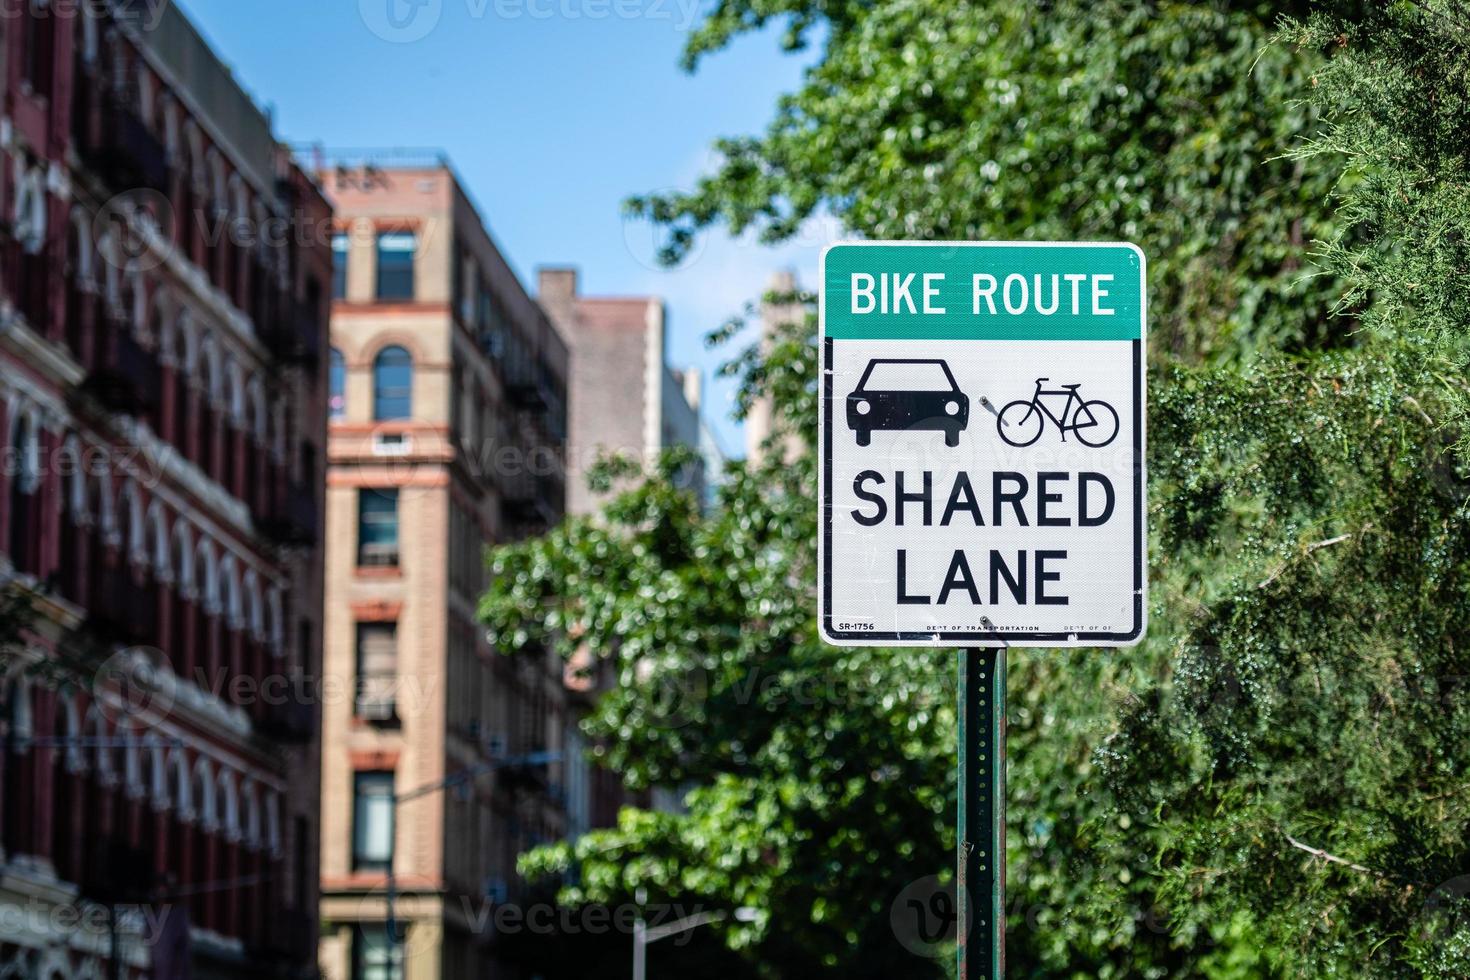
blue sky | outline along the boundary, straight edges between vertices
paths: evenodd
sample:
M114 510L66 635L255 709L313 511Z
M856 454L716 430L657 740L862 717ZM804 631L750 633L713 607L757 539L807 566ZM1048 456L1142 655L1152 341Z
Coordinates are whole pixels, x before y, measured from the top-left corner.
M531 290L538 264L574 264L581 269L583 291L592 294L656 294L667 298L671 316L670 361L704 368L707 383L706 415L726 451L738 454L743 444L737 423L729 418L731 385L713 383L713 370L726 355L705 349L703 335L761 293L773 269L794 267L804 284L814 283L820 247L833 235L828 226L815 227L795 244L772 250L717 232L677 271L657 268L651 228L622 219L619 204L628 194L686 186L714 165L709 148L713 138L762 132L779 94L795 87L811 55L783 55L772 32L748 38L706 60L694 76L681 72L676 60L701 7L690 0L180 0L186 10L257 101L273 109L278 133L290 142L320 142L329 148L432 147L447 151L506 256Z

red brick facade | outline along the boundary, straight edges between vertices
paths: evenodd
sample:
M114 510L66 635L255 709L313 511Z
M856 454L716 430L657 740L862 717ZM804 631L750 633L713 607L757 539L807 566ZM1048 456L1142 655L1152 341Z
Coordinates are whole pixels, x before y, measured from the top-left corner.
M320 676L321 580L320 526L331 211L313 183L271 138L268 125L173 4L25 3L0 21L0 554L0 566L27 601L22 642L0 661L0 904L27 910L0 923L0 976L15 962L41 976L112 975L96 950L110 947L81 928L52 928L112 902L138 908L141 922L122 922L122 975L155 976L168 943L149 940L163 912L187 911L186 955L209 976L298 976L315 962L317 706L301 679Z

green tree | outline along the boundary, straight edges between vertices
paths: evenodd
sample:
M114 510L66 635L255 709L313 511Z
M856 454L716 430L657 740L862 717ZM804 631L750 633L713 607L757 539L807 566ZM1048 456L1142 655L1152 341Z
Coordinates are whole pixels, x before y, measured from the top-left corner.
M901 238L1125 238L1151 256L1151 628L1144 646L1120 654L1035 652L1012 655L1009 944L1017 976L1466 976L1470 933L1464 921L1470 710L1465 467L1447 448L1463 439L1467 271L1467 16L1460 0L1327 5L1052 2L1024 12L1009 4L903 0L874 4L723 0L688 44L690 66L743 32L784 20L788 45L816 38L822 55L761 137L722 141L723 165L686 194L632 200L631 208L669 226L670 258L715 222L777 242L824 209L861 236ZM590 722L609 747L604 761L639 785L693 785L684 815L626 812L618 828L528 856L526 871L566 873L568 901L610 901L634 893L762 909L760 922L726 928L727 940L766 976L924 974L889 926L889 902L908 882L952 865L953 659L933 651L831 651L814 636L814 477L805 457L736 469L708 517L672 481L678 458L619 498L602 520L572 522L544 540L500 550L482 613L505 647L584 644L618 664L621 682ZM809 443L816 421L811 320L791 325L768 355L738 358L747 396L770 390L791 430Z
M1324 122L1293 149L1294 160L1337 171L1337 234L1321 246L1321 263L1344 283L1338 305L1361 325L1360 348L1339 355L1274 361L1238 375L1171 376L1155 415L1154 437L1174 451L1154 460L1166 507L1164 551L1171 556L1225 549L1231 562L1199 578L1201 601L1175 653L1173 683L1142 690L1103 756L1121 807L1152 814L1163 836L1159 859L1166 899L1222 914L1243 907L1292 971L1301 975L1470 976L1469 877L1470 657L1463 646L1470 615L1465 458L1449 449L1466 441L1465 342L1470 333L1470 195L1465 181L1470 128L1470 8L1457 1L1332 6L1284 24L1278 43L1325 54L1303 94Z

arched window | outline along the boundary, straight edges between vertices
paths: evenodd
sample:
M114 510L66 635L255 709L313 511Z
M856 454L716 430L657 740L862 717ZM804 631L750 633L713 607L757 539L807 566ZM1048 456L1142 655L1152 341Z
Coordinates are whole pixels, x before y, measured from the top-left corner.
M333 419L341 418L345 413L345 359L339 350L332 348L330 352L329 367L329 417Z
M243 812L243 824L242 831L244 840L247 846L256 851L264 844L264 827L259 796L256 785L253 780L247 780L244 784L241 792Z
M172 803L169 785L166 748L157 735L151 733L145 737L144 742L149 761L149 792L151 804L154 810L160 812L167 809Z
M219 579L217 567L211 544L202 534L196 547L194 566L195 589L198 600L207 616L216 616L220 610Z
M258 377L252 377L247 387L247 400L248 420L253 438L259 446L264 447L269 443L268 417L263 385Z
M205 832L210 833L217 829L218 823L217 800L213 772L208 760L201 755L195 762L193 772L191 796L195 806L195 811L201 827Z
M123 786L125 795L130 799L137 800L144 798L147 792L147 786L144 778L142 752L139 730L133 727L130 723L124 721L119 723L116 729L116 737L122 742L123 770Z
M81 442L75 433L69 433L65 438L57 463L62 486L60 510L70 524L89 524L85 462L86 458Z
M170 167L176 166L179 160L181 135L178 105L172 94L165 89L159 99L159 112L162 136L165 147L167 161Z
M83 208L77 206L72 209L67 253L68 273L74 278L77 288L90 288L93 281L93 246L90 217Z
M40 481L40 464L36 426L33 414L23 409L13 425L10 443L11 480L10 493L10 519L9 540L12 559L18 571L32 573L38 572L39 556L40 504L37 492Z
M226 353L224 370L226 407L228 422L234 428L243 430L247 427L245 385L243 369L233 357Z
M176 584L182 598L192 600L195 596L195 582L192 559L193 555L188 524L181 516L175 523L172 535L173 555L173 566Z
M379 421L410 418L412 406L412 356L403 348L396 345L383 349L374 361L373 374L374 396L374 420Z
M125 557L134 564L140 566L146 565L148 559L147 546L147 529L144 522L144 514L136 483L129 477L124 482L119 499L121 541Z
M264 640L266 635L265 630L264 605L257 573L252 569L245 572L244 583L245 620L252 638L258 641Z
M108 547L116 547L121 540L114 499L110 464L105 455L100 454L96 462L89 463L87 468L91 478L91 484L88 511L93 516L96 529L102 542Z
M20 175L15 190L15 218L14 237L20 241L25 252L31 255L38 254L45 243L47 212L45 197L45 172L39 167L34 167Z
M226 213L228 209L228 186L224 161L217 147L210 147L206 155L206 165L208 169L210 202L216 215Z
M173 787L173 797L178 818L182 823L192 822L195 815L188 762L183 747L175 747L170 754L169 765L172 771Z
M227 554L220 563L219 569L220 589L221 593L220 600L225 617L227 626L230 630L239 630L243 624L243 615L244 609L241 595L238 565L234 556Z
M151 569L156 580L162 583L172 583L174 579L170 551L170 542L168 524L161 500L155 498L149 505L145 522L147 530L145 544Z
M188 176L192 191L197 196L201 196L207 192L207 180L205 164L205 149L202 131L197 122L190 118L185 125L185 138L188 145ZM199 222L182 222L180 223L197 231Z
M233 774L227 769L222 768L217 777L217 797L216 812L217 826L224 831L228 841L237 842L240 838L241 825L238 796Z

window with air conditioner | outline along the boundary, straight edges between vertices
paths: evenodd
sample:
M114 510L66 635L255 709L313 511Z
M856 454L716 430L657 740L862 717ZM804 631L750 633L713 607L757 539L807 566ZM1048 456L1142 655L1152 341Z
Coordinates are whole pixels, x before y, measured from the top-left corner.
M358 717L368 721L387 722L396 718L397 657L397 623L360 623L357 628L357 678L356 713Z

